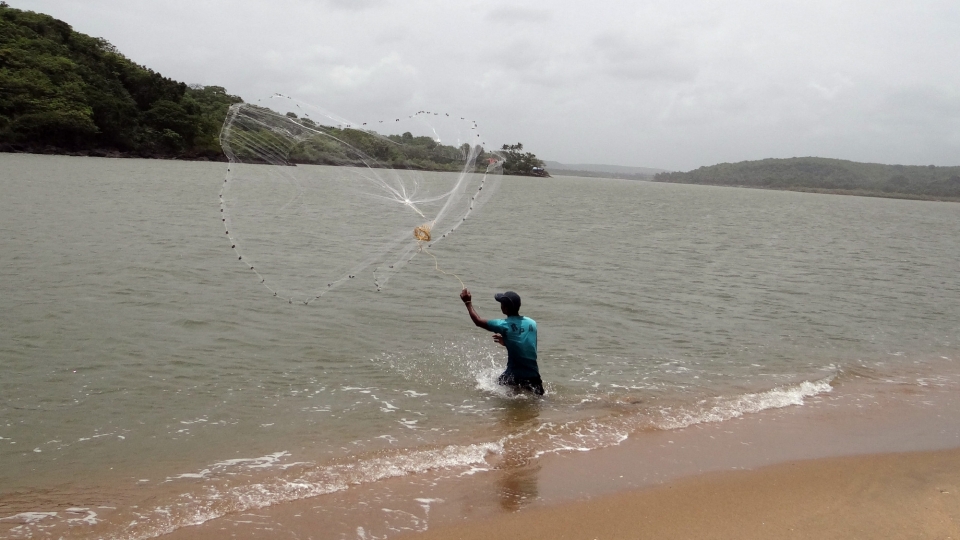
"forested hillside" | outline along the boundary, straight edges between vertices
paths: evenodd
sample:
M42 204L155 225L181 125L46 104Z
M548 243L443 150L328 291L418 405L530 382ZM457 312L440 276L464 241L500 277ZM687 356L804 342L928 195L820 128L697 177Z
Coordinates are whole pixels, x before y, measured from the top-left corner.
M660 173L654 177L654 181L699 184L752 187L801 191L809 191L889 197L946 200L960 200L960 167L913 166L861 163L835 159L806 157L785 159L770 159L713 165L686 172Z
M230 106L243 101L217 86L189 86L130 61L107 41L74 31L69 24L47 15L15 9L0 0L0 151L87 155L191 159L225 159L220 142L220 131ZM337 130L339 137L389 164L429 170L458 170L456 159L461 149L439 145L428 137L414 137L409 134L386 136L359 130ZM500 156L481 152L477 168L484 169L491 158L503 159L505 174L547 175L533 168L543 166L533 153L521 153L522 145L505 145ZM315 137L307 143L289 149L289 162L357 165L343 153ZM319 132L336 129L328 126L307 125L308 119L300 119L304 127Z
M128 155L150 157L223 159L218 137L228 106L241 100L219 87L188 86L130 61L105 40L76 32L66 23L46 15L15 9L0 1L0 150L99 155Z
M409 132L398 135L383 136L373 131L346 127L325 125L315 122L307 116L301 117L292 112L281 114L271 109L251 104L233 106L229 113L229 121L222 134L223 149L235 160L244 163L266 163L284 165L306 164L363 167L385 167L401 169L444 171L461 171L472 149L468 143L460 147L445 145L428 136L415 136ZM479 172L486 171L490 160L499 158L480 149L475 162Z

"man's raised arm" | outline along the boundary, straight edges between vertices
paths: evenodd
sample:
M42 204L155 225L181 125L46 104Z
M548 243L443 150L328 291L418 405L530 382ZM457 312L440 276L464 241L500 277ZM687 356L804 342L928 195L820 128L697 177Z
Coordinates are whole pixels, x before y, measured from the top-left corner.
M472 296L468 289L464 288L460 294L461 299L464 303L467 309L468 313L475 325L484 329L487 329L487 320L480 318L476 312L472 305Z

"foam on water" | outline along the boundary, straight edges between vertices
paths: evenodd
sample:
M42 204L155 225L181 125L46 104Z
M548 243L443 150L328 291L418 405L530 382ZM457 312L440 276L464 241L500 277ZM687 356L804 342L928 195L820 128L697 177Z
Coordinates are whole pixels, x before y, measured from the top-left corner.
M290 452L283 451L256 458L238 458L221 461L213 464L209 467L197 472L184 473L166 478L165 482L168 482L181 479L200 479L219 474L230 474L234 468L242 468L251 470L258 469L264 469L280 465L279 462L284 458L290 456ZM293 464L286 464L287 468Z
M282 502L317 496L345 490L351 486L438 469L457 469L484 462L488 454L502 452L502 447L494 443L487 443L417 451L385 457L376 457L361 461L315 468L304 467L291 476L280 474L250 484L207 488L205 495L192 494L183 496L178 502L150 515L142 515L136 526L122 534L122 538L148 538L169 532L182 526L199 524L226 514L246 511ZM255 467L267 466L259 460L243 460L256 463ZM274 456L289 455L283 451Z
M32 512L22 512L15 515L0 518L0 522L19 523L8 531L17 537L22 537L27 538L32 536L34 531L41 531L56 526L57 523L48 524L47 521L58 517L59 512L45 512L36 511ZM69 520L65 521L69 526Z
M475 372L476 389L488 394L494 395L503 398L519 397L523 395L512 392L510 388L498 383L498 379L504 369L497 367L481 367Z
M495 442L412 451L319 467L308 464L285 464L280 462L290 453L280 452L259 458L225 460L211 465L198 472L180 474L167 480L195 480L194 484L174 499L158 504L147 510L129 510L111 518L114 525L127 524L102 532L104 538L141 539L157 537L185 526L198 525L227 514L245 512L279 503L343 491L353 486L439 469L462 470L486 462L488 455L502 452L502 446ZM48 518L58 518L58 512L31 512L2 519L20 521L27 525L36 525ZM67 519L65 525L97 524L96 514L91 512L83 519ZM11 531L16 537L30 537L31 530L26 527ZM237 467L262 473L248 476L238 475ZM273 469L273 473L263 474L267 469ZM66 512L82 510L74 508Z
M803 405L805 399L832 391L831 382L834 376L817 381L804 381L798 385L773 389L766 392L745 394L734 398L722 398L702 401L697 407L675 409L667 408L661 409L662 419L656 422L656 426L662 429L678 429L701 423L720 422L740 417L746 414L759 412L764 410Z
M58 517L58 512L40 512L36 511L34 512L24 512L14 515L0 518L0 521L20 522L26 524L31 524L39 522L48 518Z
M185 526L197 525L225 515L245 512L283 502L340 492L354 486L438 470L450 471L454 476L470 476L497 469L498 459L509 448L536 459L549 454L589 451L621 444L633 434L651 429L664 430L682 429L698 423L719 422L766 410L803 405L807 399L831 391L832 377L759 392L705 400L691 408L640 408L631 413L564 421L543 421L491 441L424 449L407 449L323 465L301 462L287 462L291 452L279 451L261 457L220 460L200 470L169 476L164 483L187 482L178 495L149 509L128 509L110 517L110 528L97 530L102 537L128 540L153 538ZM30 537L33 533L59 526L104 525L95 512L85 508L69 508L61 512L72 516L62 519L59 512L26 512L0 519L21 524L9 531L14 537ZM488 368L477 372L478 389L495 381L495 373ZM417 420L402 418L398 421L413 430L417 427ZM423 499L425 514L434 499ZM501 397L499 390L490 386L490 391Z
M93 511L88 508L68 508L64 512L75 515L83 514L83 517L72 517L67 519L67 523L71 525L77 525L81 524L86 525L95 525L100 522L97 512Z
M832 391L832 377L816 381L805 381L793 386L777 388L761 393L752 393L731 397L719 397L712 400L705 400L695 407L674 409L665 408L657 409L642 408L633 413L614 415L602 418L593 417L585 419L560 422L542 422L531 428L511 435L501 440L501 444L518 444L527 446L534 457L572 451L584 452L617 445L625 441L633 434L647 430L675 430L702 423L719 422L772 409L803 405L806 399Z

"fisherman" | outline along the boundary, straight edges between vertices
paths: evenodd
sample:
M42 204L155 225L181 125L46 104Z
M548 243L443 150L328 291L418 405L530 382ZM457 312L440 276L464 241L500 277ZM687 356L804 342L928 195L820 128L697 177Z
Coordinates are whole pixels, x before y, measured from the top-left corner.
M524 390L542 396L544 392L537 361L537 324L533 319L519 315L521 300L516 292L510 291L495 294L495 298L501 305L501 312L508 317L504 319L485 320L479 317L472 305L472 296L468 289L464 288L460 295L474 324L479 327L494 333L494 341L506 347L508 355L506 370L498 378L498 384L511 387L517 391Z

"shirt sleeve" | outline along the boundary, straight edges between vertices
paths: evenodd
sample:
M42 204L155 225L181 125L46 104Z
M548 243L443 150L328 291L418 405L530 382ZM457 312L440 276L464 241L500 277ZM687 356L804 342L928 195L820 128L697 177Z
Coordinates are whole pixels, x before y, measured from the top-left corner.
M506 319L496 319L492 320L487 320L487 330L491 332L498 333L503 333L506 328Z

